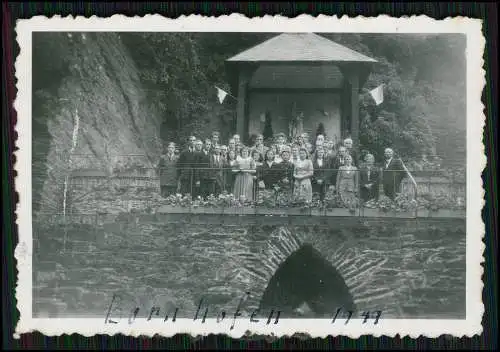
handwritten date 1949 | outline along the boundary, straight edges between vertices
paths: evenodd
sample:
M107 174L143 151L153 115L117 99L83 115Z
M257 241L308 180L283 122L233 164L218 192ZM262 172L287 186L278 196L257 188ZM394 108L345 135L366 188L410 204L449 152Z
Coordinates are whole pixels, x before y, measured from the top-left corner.
M363 324L367 323L370 318L374 318L374 325L378 324L380 318L382 314L382 313L382 310L374 311L373 312L367 311L362 312L360 316L363 317ZM346 317L346 320L344 324L347 325L351 319L354 313L354 312L349 310L344 312L343 313L342 308L338 308L332 320L332 324L336 322L337 318L341 318Z

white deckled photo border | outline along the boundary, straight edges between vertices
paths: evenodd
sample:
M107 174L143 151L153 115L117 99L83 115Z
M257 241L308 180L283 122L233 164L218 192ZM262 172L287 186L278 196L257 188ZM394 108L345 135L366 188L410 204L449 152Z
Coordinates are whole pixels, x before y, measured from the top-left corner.
M17 173L15 188L20 197L16 209L19 243L14 254L17 261L18 277L16 291L17 305L20 315L15 336L36 331L49 336L77 333L86 336L120 333L133 336L158 334L167 337L180 333L187 333L193 336L222 333L237 338L249 333L261 335L290 336L296 333L305 333L314 338L331 335L355 338L365 335L393 337L397 334L416 338L421 335L432 338L445 334L461 337L466 336L471 337L482 332L482 318L484 311L482 296L483 252L485 248L482 240L485 233L485 227L480 214L484 205L484 191L481 175L487 161L482 140L485 117L481 96L486 81L483 66L485 44L481 20L460 17L437 20L424 16L393 18L385 15L368 18L359 16L354 18L321 15L316 17L301 15L295 18L279 16L267 16L251 19L239 14L233 14L228 16L208 17L193 15L171 19L158 15L147 15L143 17L130 17L115 15L108 18L59 16L49 18L41 16L16 21L16 31L20 52L15 64L18 94L14 104L18 116L16 130L18 134L15 169ZM332 325L330 319L281 319L279 324L252 323L247 319L240 318L231 330L232 318L217 324L216 319L208 319L202 324L200 320L178 319L175 323L156 320L136 319L132 325L124 318L117 324L105 324L104 319L54 318L35 319L32 314L32 250L32 125L32 33L37 31L57 32L61 31L104 32L109 31L140 32L308 32L405 33L462 33L466 35L467 78L467 162L466 183L467 189L466 242L466 319L381 319L378 324L363 324L362 319L353 319L346 325L341 323Z

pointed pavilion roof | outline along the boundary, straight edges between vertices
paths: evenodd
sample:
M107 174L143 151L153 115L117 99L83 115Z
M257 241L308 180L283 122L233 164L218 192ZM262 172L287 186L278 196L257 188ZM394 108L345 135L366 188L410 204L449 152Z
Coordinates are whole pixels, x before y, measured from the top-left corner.
M226 60L229 62L290 62L296 61L303 62L348 62L371 63L376 63L376 60L314 33L282 33L240 53Z

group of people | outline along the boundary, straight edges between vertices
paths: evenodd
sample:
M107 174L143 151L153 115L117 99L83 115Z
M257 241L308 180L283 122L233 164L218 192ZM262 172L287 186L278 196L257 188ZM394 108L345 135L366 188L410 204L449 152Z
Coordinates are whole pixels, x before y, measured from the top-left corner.
M378 198L380 185L382 185L384 194L393 199L404 176L404 168L400 159L395 158L392 148L385 148L383 165L377 166L373 154L367 153L359 158L353 144L353 140L348 138L338 145L319 133L311 144L306 133L300 135L292 142L287 141L286 135L281 133L274 137L272 143L265 145L263 135L256 135L251 146L245 146L241 141L240 136L236 134L225 144L221 144L219 132L213 132L210 138L203 140L190 136L185 150L179 151L175 143L169 143L158 165L160 177L161 192L164 197L176 193L189 194L194 198L212 195L216 196L224 192L231 193L238 199L251 202L256 200L259 191L268 191L284 194L292 200L299 202L311 202L315 193L323 201L328 191L335 192L348 204L359 197L364 201Z

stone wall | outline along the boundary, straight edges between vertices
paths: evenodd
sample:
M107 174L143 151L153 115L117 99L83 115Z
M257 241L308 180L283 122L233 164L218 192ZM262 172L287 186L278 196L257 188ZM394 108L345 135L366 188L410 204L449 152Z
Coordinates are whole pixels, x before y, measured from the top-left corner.
M202 297L209 310L209 316L221 310L233 311L247 291L250 295L241 311L247 316L260 306L262 296L274 274L290 256L305 244L309 244L322 255L343 278L339 285L346 284L359 310L382 309L385 317L420 317L441 315L445 317L462 317L465 312L465 227L463 220L442 220L435 222L407 220L396 225L391 220L363 221L344 223L339 218L337 226L252 226L160 223L152 216L110 215L99 219L94 218L83 224L63 225L45 221L34 227L35 246L34 271L34 311L36 315L68 315L99 316L104 314L113 294L119 294L127 306L140 306L143 313L153 305L159 305L163 311L179 308L178 317L192 317ZM332 302L340 306L344 302Z

